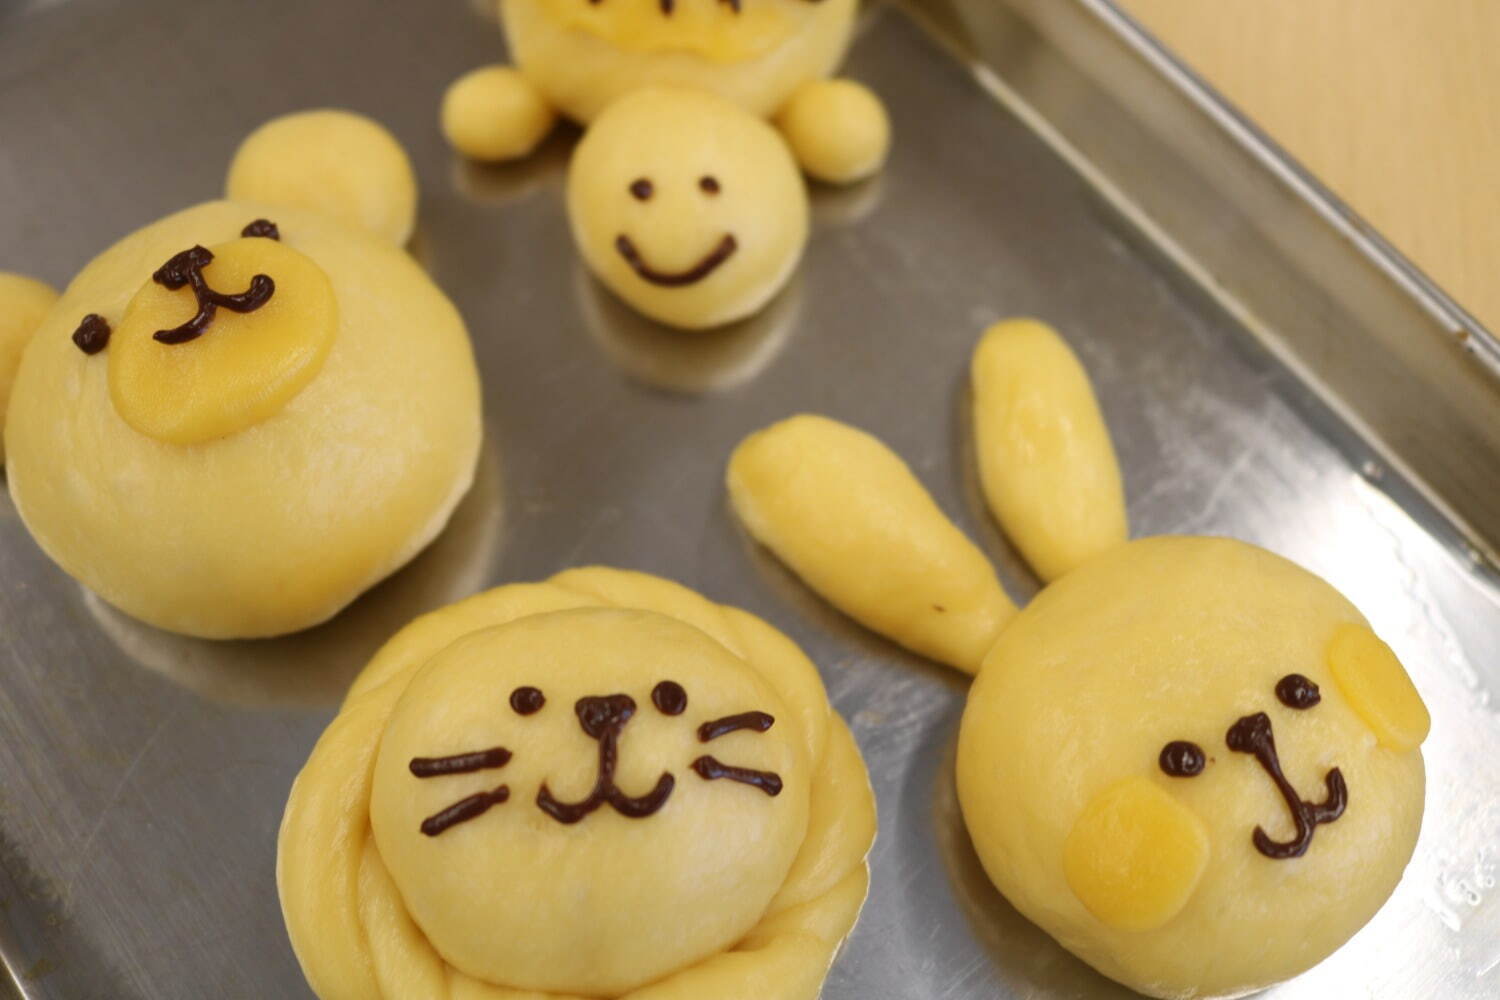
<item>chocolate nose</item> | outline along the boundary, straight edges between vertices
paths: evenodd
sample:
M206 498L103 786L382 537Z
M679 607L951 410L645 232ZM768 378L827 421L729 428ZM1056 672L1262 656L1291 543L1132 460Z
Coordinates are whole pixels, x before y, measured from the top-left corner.
M590 696L579 699L574 707L584 733L598 741L609 731L618 731L635 714L636 704L630 696L623 694L614 694L607 696Z

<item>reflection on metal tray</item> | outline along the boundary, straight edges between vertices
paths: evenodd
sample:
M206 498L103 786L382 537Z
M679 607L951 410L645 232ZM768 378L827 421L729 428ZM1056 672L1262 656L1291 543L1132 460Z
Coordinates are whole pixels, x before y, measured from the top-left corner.
M954 805L951 758L964 681L881 642L826 607L741 535L724 504L721 464L741 434L797 410L817 409L874 431L910 460L944 507L993 554L1018 599L1036 587L983 513L962 431L966 356L983 324L1006 314L1040 314L1067 331L1095 377L1120 448L1137 533L1227 532L1273 548L1327 576L1371 616L1411 668L1433 711L1428 819L1416 858L1391 904L1339 954L1274 995L1479 998L1499 990L1500 724L1491 695L1500 679L1500 598L1474 560L1500 536L1476 499L1500 471L1494 384L1448 333L1469 321L1306 189L1284 163L1250 145L1102 0L928 0L918 22L896 7L870 11L849 67L890 101L899 143L886 176L854 194L818 193L818 223L803 276L770 314L713 344L665 336L625 314L578 272L557 184L572 135L561 133L533 163L492 171L453 163L435 131L436 96L458 70L496 58L499 36L464 3L388 4L365 0L270 5L152 0L11 1L0 14L0 264L61 282L118 234L216 191L236 140L269 115L307 105L345 105L379 116L410 145L425 187L417 253L469 318L485 380L490 452L482 487L434 550L329 626L287 641L212 645L145 630L90 599L39 554L7 501L0 502L0 955L24 998L307 997L282 929L273 878L275 837L285 793L349 675L376 642L416 612L488 583L539 578L565 566L597 561L662 573L767 617L806 646L863 746L881 801L873 896L824 993L827 999L1123 996L1014 913L983 879Z

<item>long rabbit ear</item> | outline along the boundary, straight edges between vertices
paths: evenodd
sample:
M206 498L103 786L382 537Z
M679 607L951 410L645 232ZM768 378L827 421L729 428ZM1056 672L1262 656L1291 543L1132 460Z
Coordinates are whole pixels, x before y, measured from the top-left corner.
M1088 804L1072 828L1064 844L1064 873L1075 896L1096 918L1109 927L1129 931L1148 931L1164 925L1181 911L1196 890L1211 853L1206 828L1198 816L1145 777L1131 777L1105 790Z
M734 507L753 537L768 547L825 598L862 623L914 651L973 674L1016 608L1002 591L992 565L944 514L903 461L879 440L852 427L824 417L804 415L791 418L750 436L738 446L728 465L728 487Z
M1039 576L1050 582L1092 558L1127 541L1128 529L1121 476L1113 446L1086 371L1066 343L1048 325L1032 320L1011 320L992 327L981 340L972 360L974 434L983 489L993 515Z

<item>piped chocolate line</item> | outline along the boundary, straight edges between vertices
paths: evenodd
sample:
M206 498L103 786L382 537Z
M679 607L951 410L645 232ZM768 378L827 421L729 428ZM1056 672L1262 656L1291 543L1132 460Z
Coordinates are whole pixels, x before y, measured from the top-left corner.
M493 790L472 795L424 819L420 828L422 833L431 837L437 836L453 826L478 817L488 811L491 807L508 801L510 794L509 786L501 785Z
M644 281L663 287L682 287L694 284L707 278L730 258L738 249L737 239L731 234L726 234L711 252L690 269L676 273L660 271L650 266L628 235L622 234L617 237L616 247L621 256Z
M503 767L512 759L511 751L503 747L496 747L491 749L436 758L415 758L410 761L409 768L412 774L419 778L427 778L467 773Z
M700 742L707 743L734 732L748 730L760 733L768 731L775 723L774 717L764 712L752 711L705 722L699 727L698 734Z
M275 291L274 280L265 274L254 275L247 291L236 294L220 293L209 286L202 270L215 259L212 252L201 246L195 246L173 256L153 274L153 281L170 290L177 290L190 285L197 300L198 311L189 321L175 328L157 331L153 336L159 342L171 345L187 343L202 335L215 318L218 306L243 314L258 310L271 299Z
M756 787L772 798L779 795L783 787L782 779L775 773L725 765L712 756L702 756L694 761L690 767L705 780L714 780L725 779Z
M626 694L581 698L574 707L583 731L599 743L596 785L586 798L573 802L566 802L554 797L545 781L538 792L537 805L543 812L565 825L575 824L606 804L627 818L641 819L651 816L665 805L675 786L675 778L665 772L651 791L640 797L630 797L615 785L614 777L618 762L618 743L622 730L636 712L636 703Z
M1256 827L1253 836L1255 847L1265 856L1278 860L1301 857L1310 848L1318 824L1333 823L1342 816L1347 804L1347 787L1340 770L1335 767L1325 774L1326 797L1324 802L1316 804L1302 800L1282 770L1275 744L1272 723L1268 715L1261 712L1240 718L1227 732L1226 741L1231 751L1252 754L1275 783L1291 812L1296 829L1296 835L1291 841L1281 842L1273 840L1260 825Z

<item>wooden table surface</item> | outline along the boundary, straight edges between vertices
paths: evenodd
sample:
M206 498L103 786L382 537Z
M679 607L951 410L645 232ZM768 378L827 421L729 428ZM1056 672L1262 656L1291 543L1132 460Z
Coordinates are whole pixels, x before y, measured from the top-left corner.
M1500 0L1123 0L1125 7L1335 191L1493 331L1500 331Z

